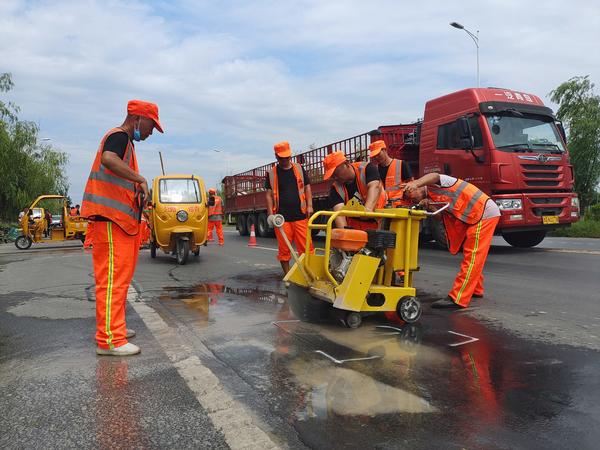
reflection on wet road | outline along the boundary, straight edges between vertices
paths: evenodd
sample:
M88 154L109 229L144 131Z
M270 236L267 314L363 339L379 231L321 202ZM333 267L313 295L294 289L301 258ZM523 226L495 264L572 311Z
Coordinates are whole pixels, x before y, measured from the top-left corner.
M288 311L284 287L274 275L255 279L250 276L186 288L166 288L158 299L171 314L195 332L211 351L235 370L267 401L272 412L287 419L307 446L318 448L396 448L400 447L425 448L593 448L598 438L600 405L588 395L597 392L600 361L596 352L551 345L521 339L492 328L463 312L434 312L426 306L419 324L409 326L372 315L356 330L343 329L334 323L310 324L298 321ZM420 292L425 305L433 299Z

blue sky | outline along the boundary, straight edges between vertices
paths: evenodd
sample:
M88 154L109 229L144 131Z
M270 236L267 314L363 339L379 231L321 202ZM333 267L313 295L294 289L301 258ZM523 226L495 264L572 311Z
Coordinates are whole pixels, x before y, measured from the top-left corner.
M466 1L460 2L434 1L406 4L396 1L177 1L65 0L43 1L0 0L0 72L11 72L16 86L9 98L22 107L22 117L40 123L40 137L50 138L52 144L70 154L68 173L73 201L79 201L96 149L104 132L122 122L127 101L133 97L157 102L165 135L156 134L137 146L141 172L149 180L160 172L158 151L162 150L168 172L200 174L212 186L228 171L235 173L271 161L273 143L286 139L297 152L370 130L379 125L413 121L422 116L425 100L476 84L475 45L464 32L450 27L448 22L459 21L472 31L480 30L480 61L482 86L500 86L539 95L548 103L547 92L572 76L589 74L594 82L600 82L600 58L596 57L600 34L600 5L585 1Z

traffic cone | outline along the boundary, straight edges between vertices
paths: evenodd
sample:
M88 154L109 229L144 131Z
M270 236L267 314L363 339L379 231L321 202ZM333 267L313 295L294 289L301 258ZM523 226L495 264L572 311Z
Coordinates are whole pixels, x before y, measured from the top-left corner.
M257 246L256 236L255 233L255 228L253 223L251 226L249 243L248 244L249 247L252 247Z

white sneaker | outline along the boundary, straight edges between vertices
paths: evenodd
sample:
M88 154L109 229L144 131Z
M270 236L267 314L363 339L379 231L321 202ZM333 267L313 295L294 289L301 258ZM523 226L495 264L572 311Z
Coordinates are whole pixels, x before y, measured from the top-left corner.
M126 338L128 339L136 336L136 334L135 330L130 329L126 329Z
M96 355L119 356L129 356L137 354L141 352L141 349L137 346L130 343L125 344L125 345L111 349L103 349L98 347L96 350Z

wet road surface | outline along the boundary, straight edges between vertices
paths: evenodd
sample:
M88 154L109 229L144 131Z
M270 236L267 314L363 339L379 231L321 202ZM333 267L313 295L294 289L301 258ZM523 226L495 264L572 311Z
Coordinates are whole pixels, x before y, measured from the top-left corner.
M464 312L434 312L427 304L444 294L456 271L458 258L428 247L421 248L421 271L416 278L417 293L426 306L419 324L409 327L374 316L365 319L360 330L343 329L335 323L302 324L290 314L272 240L259 239L259 249L248 249L245 239L228 232L224 249L210 246L185 266L176 266L172 257L160 254L154 261L142 250L135 278L136 299L128 309L128 323L139 332L134 342L142 347L142 355L134 358L97 358L93 353L94 302L90 255L77 248L56 248L25 254L0 246L0 397L6 413L0 420L0 447L58 447L237 448L222 433L213 413L198 398L169 351L174 342L139 314L138 304L157 312L164 326L221 381L222 390L252 414L258 425L282 448L597 448L600 432L599 331L597 247L576 239L565 254L557 247L520 251L500 244L493 246L486 272L487 295Z
M191 333L202 333L203 342L218 358L232 368L267 401L272 412L283 416L298 433L302 442L313 448L558 448L592 448L599 437L600 406L598 402L600 360L597 352L531 342L511 336L463 313L434 312L427 307L420 324L407 326L378 317L367 318L359 330L345 329L332 322L327 324L309 324L298 321L289 312L275 271L272 277L257 276L232 279L228 285L213 283L186 288L167 287L159 298L163 311L185 323ZM434 300L422 294L425 303Z

